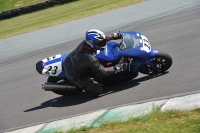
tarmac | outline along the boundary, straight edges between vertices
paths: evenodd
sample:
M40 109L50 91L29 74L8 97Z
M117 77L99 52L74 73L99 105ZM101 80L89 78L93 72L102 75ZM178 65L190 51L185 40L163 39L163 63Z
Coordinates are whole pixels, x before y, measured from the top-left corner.
M165 99L157 101L153 101L139 104L129 105L118 107L111 109L104 109L93 112L80 115L68 118L46 123L41 124L30 127L9 132L4 132L7 133L52 133L58 131L65 131L76 128L82 128L91 126L94 127L98 127L107 122L121 121L125 121L131 118L143 117L144 116L149 114L155 110L159 110L163 112L169 110L190 110L200 108L200 93L196 93L198 94L186 95L188 96L177 97L169 99Z
M159 17L171 14L187 9L187 8L195 5L200 2L199 0L166 0L149 0L149 1L119 9L105 13L100 14L81 19L51 27L13 37L0 40L0 51L2 55L0 59L7 58L28 52L52 46L66 42L72 40L79 38L88 28L91 25L98 27L104 31L110 31L114 29L128 25L134 22L140 22ZM160 109L160 111L173 110L190 110L200 108L200 93L189 95L167 99L163 99L158 101L154 101L137 104L131 104L110 109L104 109L76 116L37 125L9 132L4 132L7 133L49 133L57 131L65 131L74 128L79 128L86 127L90 126L97 127L101 125L106 122L115 121L123 121L127 120L131 118L139 117L147 115L156 109ZM140 11L141 9L150 11L145 15L144 13ZM67 30L72 32L68 35L65 34ZM101 24L106 21L107 22L106 26ZM83 24L80 29L80 23ZM169 8L165 8L167 4ZM129 11L129 14L124 15ZM120 14L120 21L119 18L119 12ZM112 17L112 23L110 22ZM139 10L136 12L137 8Z

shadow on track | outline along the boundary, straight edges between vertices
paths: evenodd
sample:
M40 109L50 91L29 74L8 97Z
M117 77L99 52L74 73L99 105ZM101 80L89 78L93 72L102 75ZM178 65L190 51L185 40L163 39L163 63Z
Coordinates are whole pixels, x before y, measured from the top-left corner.
M78 94L73 96L67 96L69 97L64 96L60 96L56 98L52 99L49 100L44 102L40 105L36 107L34 107L30 109L24 111L24 112L28 112L32 111L46 108L51 107L62 107L71 106L84 103L88 101L93 100L94 98L90 96L83 93L80 93L82 94Z
M121 91L128 89L132 87L134 87L140 84L140 82L141 82L164 75L169 72L167 72L160 75L152 77L153 76L146 76L139 78L126 82L112 86L105 87L104 89L104 93L98 97L96 98L90 96L90 95L83 92L79 94L71 96L61 96L47 101L42 103L42 104L36 107L31 108L24 111L24 112L28 112L33 111L50 107L64 107L76 105L84 103L95 99L100 98L106 95Z
M118 84L109 86L104 88L104 93L101 95L99 96L103 96L113 93L120 91L122 91L128 89L132 87L134 87L140 84L140 82L146 81L151 79L156 78L160 76L164 75L168 73L168 70L167 72L154 76L146 76L135 79L133 79L133 80Z

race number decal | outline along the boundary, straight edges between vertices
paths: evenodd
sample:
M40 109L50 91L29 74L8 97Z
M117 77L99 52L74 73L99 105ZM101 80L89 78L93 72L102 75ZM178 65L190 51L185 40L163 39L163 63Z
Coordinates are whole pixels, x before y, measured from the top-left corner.
M143 50L147 52L148 54L151 50L151 46L150 43L147 38L143 35L141 35L141 36L143 43Z
M58 76L62 71L62 64L61 55L57 55L53 56L46 58L41 61L45 62L43 64L44 67L42 73L43 75L52 76Z

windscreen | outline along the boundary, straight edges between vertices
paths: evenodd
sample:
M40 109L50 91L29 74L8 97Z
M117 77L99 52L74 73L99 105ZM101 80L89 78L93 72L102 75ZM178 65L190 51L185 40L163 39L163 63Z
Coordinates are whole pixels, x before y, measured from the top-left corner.
M125 34L124 36L123 34L123 40L120 44L120 48L121 50L125 50L130 49L136 47L140 45L139 40L138 38L134 36L129 34Z

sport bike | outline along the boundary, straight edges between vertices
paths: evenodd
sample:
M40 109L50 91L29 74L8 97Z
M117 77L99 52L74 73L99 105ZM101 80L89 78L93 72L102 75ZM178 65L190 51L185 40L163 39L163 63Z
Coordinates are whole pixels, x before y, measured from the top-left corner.
M122 35L122 39L120 42L114 41L108 41L104 49L96 51L96 57L104 67L108 67L113 66L119 63L128 63L128 70L117 73L107 77L98 77L96 73L95 73L89 68L85 75L89 76L95 82L99 82L102 86L106 86L124 82L131 80L138 76L139 72L143 74L152 75L158 75L163 73L171 67L172 63L172 59L170 55L166 53L160 52L156 49L152 49L149 41L142 33L135 31L128 31L119 33ZM82 89L77 87L66 79L65 74L64 67L63 69L64 60L69 54L57 54L59 55L52 56L44 59L36 63L36 69L40 74L48 76L47 83L42 84L42 88L46 91L51 91L57 94L66 96L76 94L82 92Z

